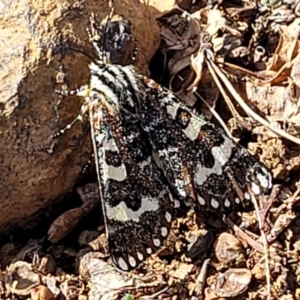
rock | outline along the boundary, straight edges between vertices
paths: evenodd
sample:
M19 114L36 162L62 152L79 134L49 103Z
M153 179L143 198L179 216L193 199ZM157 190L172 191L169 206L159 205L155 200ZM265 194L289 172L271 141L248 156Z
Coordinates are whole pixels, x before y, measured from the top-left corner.
M0 55L1 100L0 107L0 159L1 163L0 192L0 234L8 232L7 228L34 225L28 221L34 221L46 207L58 201L74 188L74 185L91 154L91 143L88 122L75 125L62 136L54 139L50 137L71 122L78 114L83 99L76 97L61 97L53 91L67 85L70 90L89 82L89 65L90 60L83 52L96 58L86 32L90 15L94 12L96 20L101 21L109 14L111 9L106 0L98 0L74 1L74 5L58 0L38 0L25 3L14 1L2 7ZM146 6L129 0L115 0L115 15L122 15L131 21L133 34L138 41L139 51L136 63L140 71L147 74L147 66L159 43L159 29ZM79 49L82 53L70 49Z

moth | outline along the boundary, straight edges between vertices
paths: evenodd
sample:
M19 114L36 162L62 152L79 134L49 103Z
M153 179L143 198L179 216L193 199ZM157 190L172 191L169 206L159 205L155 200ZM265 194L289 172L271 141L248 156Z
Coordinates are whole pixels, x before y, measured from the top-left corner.
M179 198L187 204L191 203L198 204L203 210L218 210L222 211L231 210L236 206L243 205L243 201L250 200L248 188L257 196L268 191L272 187L271 177L264 165L260 162L245 149L231 140L222 129L209 122L202 116L187 107L170 91L156 82L137 73L132 65L121 66L102 62L98 66L97 76L102 79L101 86L105 86L106 91L110 93L109 103L137 119L142 129L151 143L152 151L152 156L156 163L163 171L170 185L176 192ZM91 39L96 50L99 49L98 40ZM101 57L101 52L97 55Z
M99 54L99 60L90 64L91 77L89 86L83 86L75 91L55 91L64 95L77 95L85 98L80 114L72 123L88 113L90 124L100 193L110 254L112 261L117 268L123 271L128 271L136 267L150 255L159 249L168 235L174 214L174 209L179 206L178 200L174 199L163 173L152 158L151 146L146 135L143 131L137 118L123 110L111 101L117 96L111 86L107 83L115 74L105 73L106 66L112 66L111 61L118 60L121 50L130 38L130 32L126 32L127 24L121 22L109 23L106 34L111 37L110 43L106 44L107 48L103 49L99 38L103 33L104 28L91 17L91 31L87 30L90 38ZM118 64L116 71L123 67ZM126 97L130 97L129 91ZM132 61L135 56L131 56ZM70 128L70 124L65 128ZM124 60L124 51L122 57Z
M271 176L263 164L250 155L248 151L232 141L221 129L206 120L201 116L187 107L170 91L152 80L137 73L132 64L117 64L109 57L118 57L118 53L131 40L130 23L109 22L105 28L91 18L91 29L87 32L99 58L90 64L90 81L89 85L65 94L75 94L85 98L80 117L88 111L91 130L101 197L111 258L116 267L124 271L128 271L136 267L145 259L159 248L168 234L174 211L181 201L188 205L194 205L203 210L223 212L230 211L250 200L250 190L256 195L264 194L271 186ZM105 47L105 38L111 37L109 47Z
M109 93L101 93L101 80L97 84L99 90L92 89L89 94L92 100L89 106L94 152L96 156L96 163L102 203L110 253L113 263L124 272L138 266L144 259L162 246L163 240L167 237L173 216L175 203L172 194L167 185L161 171L152 159L148 142L138 122L130 114L126 115L116 107L112 107L107 104ZM100 70L96 68L92 74L98 74Z

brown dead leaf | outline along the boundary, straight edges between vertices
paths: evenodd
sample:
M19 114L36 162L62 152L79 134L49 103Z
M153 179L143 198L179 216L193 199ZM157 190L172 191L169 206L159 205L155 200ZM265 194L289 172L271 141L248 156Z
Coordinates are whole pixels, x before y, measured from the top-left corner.
M270 232L267 236L267 238L268 242L272 242L277 239L278 235L283 231L288 228L289 225L295 218L296 217L295 212L294 212L290 210L283 214L280 214L276 220Z
M234 235L224 232L217 239L214 245L215 255L216 257L219 261L220 262L224 264L230 264L236 262L240 263L241 261L245 262L244 251L241 243L240 242Z
M99 201L99 193L98 182L93 184L88 184L82 187L77 188L77 191L81 197L83 204L81 207L75 208L68 211L64 213L55 220L50 227L48 231L48 238L52 243L56 243L64 237L73 230L77 223L95 207Z
M299 88L300 88L300 53L298 53L298 54L293 61L292 67L291 70L290 75L292 79L294 84Z
M276 49L275 52L272 57L267 63L267 69L277 71L281 69L285 64L287 68L290 68L291 66L292 61L295 57L298 54L299 50L300 43L298 39L298 33L294 32L294 33L289 30L288 26L283 25L279 27L279 30L280 38Z
M216 9L203 9L200 13L201 22L202 24L206 24L205 29L206 32L212 37L212 41L213 41L213 37L216 36L219 31L227 32L231 35L241 38L242 34L236 29L229 25L230 24L226 18L224 12L223 12L216 7L214 8Z
M252 275L250 271L246 269L228 269L224 274L220 273L217 278L215 283L211 287L211 289L206 289L206 295L207 299L214 299L215 295L219 297L223 297L227 298L231 297L235 297L241 294L247 290L249 285L251 281Z
M17 261L8 267L5 273L5 286L7 291L17 295L21 295L25 296L30 294L30 290L40 284L40 278L38 274L34 273L31 264L23 261Z

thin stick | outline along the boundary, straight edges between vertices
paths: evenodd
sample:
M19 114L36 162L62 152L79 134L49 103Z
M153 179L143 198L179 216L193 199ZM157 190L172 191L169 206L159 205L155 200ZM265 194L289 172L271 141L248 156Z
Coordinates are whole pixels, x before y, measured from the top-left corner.
M225 91L222 85L213 68L210 64L210 62L208 59L206 62L210 73L212 76L225 101L229 108L233 116L244 128L249 129L249 125L245 123L244 119L239 115L229 97Z
M210 105L198 92L194 92L207 107L212 115L217 119L219 123L223 128L227 134L230 138L235 139L232 136L225 123L219 115ZM179 74L178 78L182 81L183 81L183 76L182 78Z
M296 137L291 135L283 130L279 128L274 127L268 122L252 110L244 101L239 94L235 90L230 82L224 74L213 61L209 56L207 60L214 70L219 77L226 86L229 91L234 98L247 114L255 120L266 127L273 132L279 136L281 136L299 145L300 145L300 139Z
M251 191L249 191L249 193L251 196L251 200L254 205L257 217L259 228L263 245L264 251L265 260L266 276L267 291L268 293L267 299L270 300L271 298L271 282L270 273L268 249L268 245L267 241L266 236L263 230L263 222L261 218L260 212L257 201L255 197Z
M223 96L223 97L227 104L233 116L234 117L238 119L238 117L240 117L229 97L226 93L214 70L210 64L210 61L207 61L207 65L210 73L212 75L213 79L215 82L218 88Z
M221 126L222 126L224 130L231 139L235 139L234 138L231 134L225 123L221 117L219 115L202 96L197 92L194 93L201 99L201 100L206 106L212 114L218 121Z
M199 274L196 280L196 293L198 297L199 300L205 299L203 293L206 280L207 276L208 266L210 262L210 258L209 258L204 261Z

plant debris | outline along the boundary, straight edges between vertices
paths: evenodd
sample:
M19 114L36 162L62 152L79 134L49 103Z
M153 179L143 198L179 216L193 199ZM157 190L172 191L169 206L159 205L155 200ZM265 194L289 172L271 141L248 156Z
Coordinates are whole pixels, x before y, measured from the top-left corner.
M0 297L4 299L25 299L30 295L31 299L228 299L300 299L300 266L299 262L300 240L299 196L300 190L299 174L300 164L300 107L299 103L300 87L300 4L296 1L250 1L164 1L148 1L156 13L161 32L161 45L153 60L152 73L155 80L167 86L188 106L200 111L208 118L224 127L228 134L258 156L272 172L275 183L271 194L252 211L233 213L229 216L205 215L199 221L192 209L183 208L173 222L171 233L162 250L152 256L139 268L127 274L118 272L110 263L101 212L97 211L98 223L92 226L88 224L93 211L100 207L98 184L89 183L76 189L82 201L82 206L67 211L54 220L48 232L48 242L45 230L43 238L18 241L15 237L0 246ZM77 243L70 243L68 236L69 232L77 239Z

